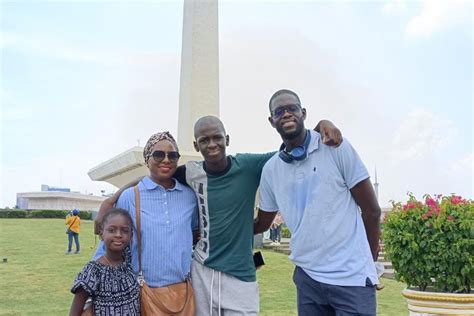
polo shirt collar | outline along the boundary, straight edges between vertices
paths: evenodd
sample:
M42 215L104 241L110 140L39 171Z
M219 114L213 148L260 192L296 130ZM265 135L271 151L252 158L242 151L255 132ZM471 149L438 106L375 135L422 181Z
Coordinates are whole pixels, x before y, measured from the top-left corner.
M160 188L165 189L160 185L155 183L149 176L145 176L142 180L142 182L144 186L147 190L153 190L159 187ZM182 191L183 189L183 185L178 181L174 178L173 178L175 185L174 187L170 189L166 189L166 190L170 191L179 190L177 191Z
M312 151L316 151L319 147L320 142L321 138L320 133L310 130L311 135L311 139L307 150L308 154L314 152Z

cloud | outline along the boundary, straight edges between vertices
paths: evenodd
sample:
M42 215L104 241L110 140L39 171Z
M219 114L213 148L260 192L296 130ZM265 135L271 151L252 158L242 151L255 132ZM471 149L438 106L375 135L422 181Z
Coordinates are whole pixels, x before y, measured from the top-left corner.
M389 2L388 2L383 6L382 11L385 13L393 13L399 11L405 10L406 9L406 5L404 0L394 0Z
M423 108L417 108L410 112L400 125L398 129L395 131L392 143L392 153L393 161L400 163L407 160L426 157L433 153L437 153L457 132L454 123L427 109Z
M37 156L29 161L18 161L13 164L1 164L2 172L0 175L0 209L5 206L14 207L16 203L16 194L19 192L39 192L42 184L69 188L73 191L78 191L85 194L93 193L99 196L102 189L109 193L117 191L115 187L107 183L99 181L91 181L86 173L95 163L96 158L91 154L85 154L79 149L75 152L69 152L58 155L51 155ZM28 181L24 181L25 177L28 177Z
M459 159L452 163L452 165L448 168L447 169L448 173L467 172L465 173L473 175L472 174L474 170L474 154L472 153L471 153Z
M438 0L425 0L423 3L423 7L421 13L410 20L407 25L405 30L407 35L411 37L418 37L429 36L433 33L442 29L450 28L455 25L472 18L472 3L468 1L452 0L454 1Z
M421 3L421 11L418 15L409 17L405 29L406 35L412 38L423 37L427 37L440 30L447 29L459 24L471 21L472 17L472 5L471 1L463 0L423 0ZM403 0L392 0L385 3L382 8L382 12L389 15L402 14L407 14L415 7L413 1ZM416 9L421 2L416 2Z
M130 49L118 51L116 50L104 50L89 47L83 48L71 43L62 41L57 38L51 38L38 35L26 35L14 32L4 31L0 31L0 49L5 50L9 49L29 56L33 55L41 57L74 62L81 62L101 65L106 66L124 66L136 68L145 68L156 67L164 63L174 62L180 56L175 53L160 53L151 51L130 50Z
M124 59L119 55L106 52L93 52L81 50L79 48L67 43L61 42L60 40L36 36L26 36L22 34L13 32L2 31L1 36L3 38L0 44L3 49L11 49L27 55L38 55L42 57L65 60L105 64L111 64L124 63Z
M17 121L21 121L33 117L33 111L31 107L25 106L25 102L21 101L16 97L8 90L0 86L0 117L2 122Z

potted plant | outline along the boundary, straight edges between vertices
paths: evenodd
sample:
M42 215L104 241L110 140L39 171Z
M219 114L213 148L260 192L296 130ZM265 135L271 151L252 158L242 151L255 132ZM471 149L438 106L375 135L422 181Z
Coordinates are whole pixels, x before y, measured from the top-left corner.
M455 195L447 196L437 195L433 196L424 195L424 201L417 200L410 192L408 200L405 204L398 202L392 202L393 210L387 214L383 224L383 239L385 252L394 267L396 279L408 285L402 294L408 299L408 307L411 313L444 314L474 314L474 295L471 287L474 277L474 202ZM454 307L454 312L448 310Z

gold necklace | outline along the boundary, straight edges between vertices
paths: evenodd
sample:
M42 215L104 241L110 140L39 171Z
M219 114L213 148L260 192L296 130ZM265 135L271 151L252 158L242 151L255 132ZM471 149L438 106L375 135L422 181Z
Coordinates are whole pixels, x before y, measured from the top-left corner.
M106 262L109 266L114 266L114 267L119 265L114 265L110 262L106 256L107 255L103 255L103 257Z

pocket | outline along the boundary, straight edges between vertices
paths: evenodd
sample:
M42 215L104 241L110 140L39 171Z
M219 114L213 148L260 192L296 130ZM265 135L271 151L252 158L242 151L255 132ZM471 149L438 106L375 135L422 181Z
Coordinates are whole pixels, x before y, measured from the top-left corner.
M366 285L364 286L369 287L374 287L374 285L368 277L366 279Z

